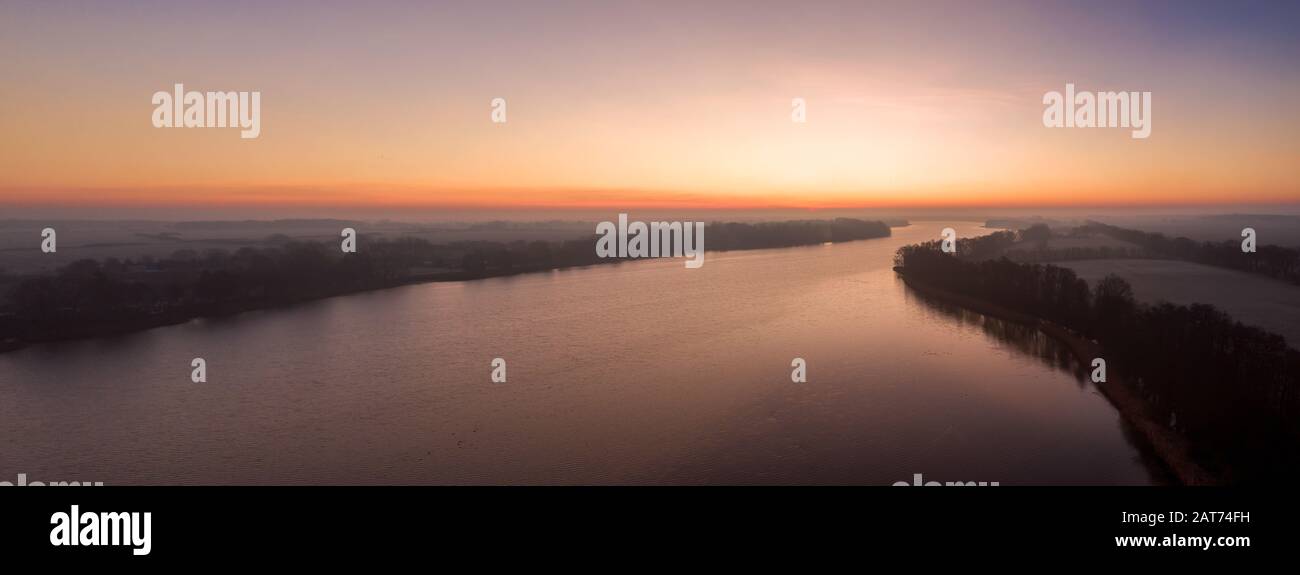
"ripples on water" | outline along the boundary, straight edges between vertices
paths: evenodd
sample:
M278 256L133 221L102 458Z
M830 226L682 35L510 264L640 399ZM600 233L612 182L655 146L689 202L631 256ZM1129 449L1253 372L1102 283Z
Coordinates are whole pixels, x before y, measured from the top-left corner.
M1080 378L1067 351L1039 332L930 301L907 289L891 270L894 249L934 237L947 225L964 235L984 233L976 224L923 222L894 230L894 237L823 246L709 254L705 267L689 271L677 260L645 261L460 283L416 285L157 329L118 338L35 346L0 356L0 479L103 481L110 484L728 483L826 483L889 484L922 472L927 479L1046 484L1148 483L1153 480L1112 408ZM489 378L492 357L507 359L509 383L493 385ZM808 384L790 383L790 361L797 356L808 360ZM190 359L208 360L208 384L189 384Z

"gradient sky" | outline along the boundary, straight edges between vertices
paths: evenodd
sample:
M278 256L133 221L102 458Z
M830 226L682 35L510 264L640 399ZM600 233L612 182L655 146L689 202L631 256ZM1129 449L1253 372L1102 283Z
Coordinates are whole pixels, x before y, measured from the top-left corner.
M0 210L150 206L294 210L315 207L649 207L850 207L1300 204L1300 2L618 2L56 2L0 0L0 120ZM236 130L152 128L150 96L179 82L197 91L259 90L262 94L262 137L241 141ZM1067 81L1084 90L1152 91L1153 129L1149 140L1132 140L1127 130L1044 129L1043 92L1063 89ZM509 123L490 123L490 100L507 98ZM793 96L808 101L807 124L789 121Z

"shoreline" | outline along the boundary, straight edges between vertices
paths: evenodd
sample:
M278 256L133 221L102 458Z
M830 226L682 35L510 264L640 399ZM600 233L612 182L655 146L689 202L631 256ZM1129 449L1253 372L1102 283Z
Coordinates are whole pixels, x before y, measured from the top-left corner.
M544 272L577 269L599 265L606 265L607 261L598 263L550 267L521 267L510 270L495 270L481 273L457 272L440 272L409 275L386 283L341 290L337 292L286 300L270 300L252 303L226 304L213 303L198 310L194 309L162 313L137 319L110 327L83 326L74 333L57 337L28 340L0 340L0 354L19 350L34 345L68 342L131 334L158 328L183 324L198 319L228 317L256 311L291 308L295 306L333 298L379 291L420 284L481 280ZM618 261L609 261L615 264L624 262Z
M1192 457L1190 444L1179 434L1160 424L1150 415L1147 403L1119 377L1109 373L1107 381L1093 384L1144 441L1151 452L1157 456L1172 475L1183 485L1222 485L1226 481L1198 465ZM1066 346L1082 365L1090 365L1093 358L1102 357L1102 346L1063 327L1030 315L1005 308L987 301L953 292L910 278L902 268L894 267L895 271L908 287L924 295L995 318L1031 326Z
M157 328L182 324L198 319L235 316L247 312L285 308L336 297L372 292L419 284L471 281L628 263L656 258L609 258L596 261L565 265L521 265L508 270L497 269L480 272L444 271L408 275L381 283L288 299L237 303L209 303L187 309L169 311L147 316L133 318L125 322L110 326L93 324L76 326L59 336L30 339L0 339L0 354L16 351L34 345L75 341L130 334ZM772 247L745 247L717 250L712 253L812 247L822 244L814 243ZM891 231L889 235L844 240L840 243L889 238L894 226L887 226Z

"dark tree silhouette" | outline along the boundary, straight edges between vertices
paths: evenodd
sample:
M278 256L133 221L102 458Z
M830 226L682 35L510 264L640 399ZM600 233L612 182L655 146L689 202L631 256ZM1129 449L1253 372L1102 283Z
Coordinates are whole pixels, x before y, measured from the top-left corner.
M1130 284L1116 276L1107 276L1092 290L1070 270L1049 265L1015 263L1006 259L978 261L941 252L938 241L900 248L895 262L909 278L1042 318L1101 342L1111 371L1137 387L1161 421L1176 421L1176 429L1193 442L1196 457L1206 466L1232 476L1237 481L1277 481L1300 468L1300 352L1288 346L1281 336L1242 324L1210 305L1178 306L1166 303L1150 307L1135 302ZM977 252L961 241L957 254Z

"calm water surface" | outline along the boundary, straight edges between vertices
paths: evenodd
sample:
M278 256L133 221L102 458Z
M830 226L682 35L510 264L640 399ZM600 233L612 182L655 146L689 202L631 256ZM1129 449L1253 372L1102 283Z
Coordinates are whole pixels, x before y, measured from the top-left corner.
M745 483L892 483L922 472L927 479L1033 484L1140 484L1155 481L1110 404L1076 375L1076 366L1056 343L1035 332L929 301L906 288L890 269L897 246L935 238L948 225L963 235L987 233L975 223L918 222L884 239L812 247L708 254L704 267L688 271L679 260L647 261L469 282L417 285L184 324L116 338L35 346L0 356L0 479L103 481L110 484ZM208 383L190 384L190 361L197 356L208 360ZM491 359L508 361L508 384L490 383ZM809 382L790 382L791 359L807 359Z

